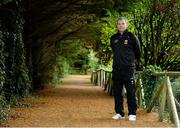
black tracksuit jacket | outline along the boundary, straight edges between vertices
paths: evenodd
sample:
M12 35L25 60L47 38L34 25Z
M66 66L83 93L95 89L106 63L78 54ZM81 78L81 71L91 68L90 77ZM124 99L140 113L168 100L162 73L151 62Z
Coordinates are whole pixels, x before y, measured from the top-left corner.
M122 68L135 67L135 60L141 59L140 58L140 44L138 38L133 34L127 30L121 35L119 32L111 36L110 43L111 41L111 46L113 53L113 68L121 69Z

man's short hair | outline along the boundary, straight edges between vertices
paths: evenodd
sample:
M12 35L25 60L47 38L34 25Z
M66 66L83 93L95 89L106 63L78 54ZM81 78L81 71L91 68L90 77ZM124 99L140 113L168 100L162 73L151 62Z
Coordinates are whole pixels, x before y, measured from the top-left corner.
M128 26L128 21L125 17L121 17L117 20L119 21L124 20Z

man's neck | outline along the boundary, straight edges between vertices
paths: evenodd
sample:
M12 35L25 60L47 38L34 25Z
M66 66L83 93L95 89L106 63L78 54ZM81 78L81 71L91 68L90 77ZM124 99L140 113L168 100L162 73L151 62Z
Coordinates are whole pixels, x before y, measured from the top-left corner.
M120 34L123 35L123 33L127 31L127 29L124 31L119 31Z
M120 32L120 33L122 36L124 32Z

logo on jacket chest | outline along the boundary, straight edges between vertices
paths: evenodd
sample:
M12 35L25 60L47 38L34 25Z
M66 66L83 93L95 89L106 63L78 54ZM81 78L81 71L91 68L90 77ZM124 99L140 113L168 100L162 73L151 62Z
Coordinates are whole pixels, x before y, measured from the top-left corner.
M115 39L114 42L116 44L120 43L122 45L128 45L129 43L127 39L123 40Z
M127 45L128 44L128 40L124 40L124 45Z

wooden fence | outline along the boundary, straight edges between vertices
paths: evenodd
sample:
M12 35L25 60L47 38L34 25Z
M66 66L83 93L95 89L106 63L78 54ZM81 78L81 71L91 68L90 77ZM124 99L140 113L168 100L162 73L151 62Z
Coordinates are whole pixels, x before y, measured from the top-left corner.
M176 105L179 107L180 107L180 103L176 100L173 94L171 85L170 78L168 77L174 76L172 77L178 76L178 77L180 76L180 72L166 72L154 73L151 75L159 77L160 76L164 78L161 81L159 87L158 85L154 93L154 94L151 99L149 105L145 107L144 100L144 92L143 90L141 76L140 78L141 71L138 72L136 72L137 77L136 82L136 89L137 103L139 107L144 108L147 113L151 112L153 107L154 107L157 100L159 103L159 117L160 121L163 121L164 117L164 113L166 104L167 103L168 108L168 112L170 116L170 120L174 123L176 127L180 127L180 122L178 116ZM93 85L101 86L109 95L113 95L112 72L111 74L111 71L107 71L103 69L99 69L99 70L92 72L91 77L91 82L95 84Z
M108 94L112 96L113 94L113 90L112 79L112 75L111 71L106 71L102 69L98 69L100 70L94 71L91 73L91 83L92 83L105 89L104 90L105 92L106 90Z

